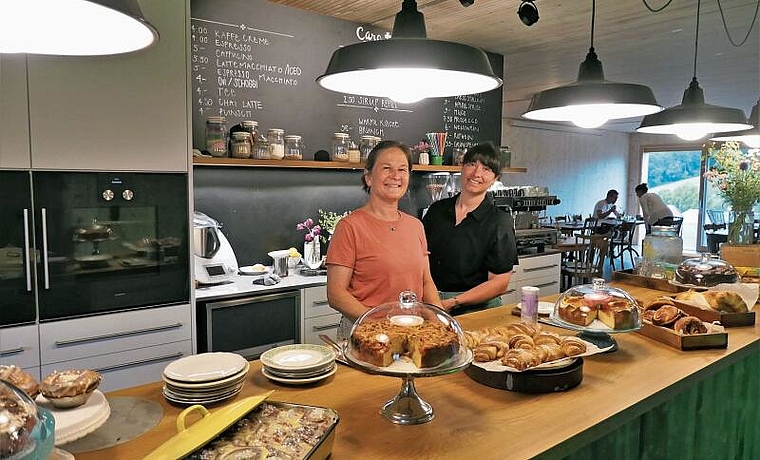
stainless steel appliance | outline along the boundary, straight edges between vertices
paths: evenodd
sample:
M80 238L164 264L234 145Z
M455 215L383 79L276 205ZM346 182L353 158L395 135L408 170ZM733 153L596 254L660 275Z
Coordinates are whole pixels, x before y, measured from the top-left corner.
M228 282L238 273L238 263L230 243L221 231L221 223L201 212L194 212L193 229L194 275L196 280L203 284L214 284Z
M189 269L187 176L183 174L151 173L35 172L1 171L0 176L0 198L3 209L3 220L0 226L0 247L10 247L0 264L0 292L0 319L0 325L29 323L144 307L189 302ZM19 253L19 262L7 262Z
M217 351L235 352L249 359L254 359L267 350L278 346L295 343L300 334L299 330L300 302L300 291L289 291L277 293L221 300L198 301L196 307L198 352Z
M546 193L546 187L525 186L502 189L493 191L496 206L504 208L511 212L515 223L515 232L517 249L519 254L541 253L545 251L545 247L556 244L558 233L555 229L547 228L541 228L539 224L539 213L546 210L547 206L559 204L560 200L555 195L535 195L539 193Z

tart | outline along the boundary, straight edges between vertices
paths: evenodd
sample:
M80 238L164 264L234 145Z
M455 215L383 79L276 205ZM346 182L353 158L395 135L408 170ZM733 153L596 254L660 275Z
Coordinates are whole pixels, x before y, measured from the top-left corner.
M73 369L62 371L56 371L47 376L40 384L40 391L44 397L50 401L50 403L59 408L70 408L80 406L86 402L91 394L99 385L101 381L101 375L94 371L86 369Z

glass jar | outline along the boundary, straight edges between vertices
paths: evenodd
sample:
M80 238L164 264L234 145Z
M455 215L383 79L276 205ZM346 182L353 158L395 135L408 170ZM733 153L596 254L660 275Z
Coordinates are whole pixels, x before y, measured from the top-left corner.
M277 128L270 128L267 135L267 139L269 143L269 155L270 159L283 159L285 151L284 136L284 130Z
M682 255L683 249L683 241L674 227L652 226L652 233L646 236L642 244L643 257L653 262L665 262L673 264L680 264L683 259Z
M213 157L228 157L227 142L228 130L226 124L226 118L222 116L213 116L206 119L205 135L206 143L206 149Z
M232 134L231 157L246 159L252 157L252 141L251 134L246 131L237 131Z
M261 135L257 137L257 138L254 144L253 153L255 159L270 159L270 148L268 140L265 136Z
M332 148L330 160L338 162L349 162L349 157L348 152L350 139L349 134L345 133L335 133L332 142Z
M361 136L360 141L359 147L360 153L360 162L365 163L371 151L377 143L376 136L366 136Z
M285 138L285 148L284 159L289 160L299 160L303 159L304 145L302 141L302 136L298 135L286 135Z
M360 163L361 155L360 151L359 146L353 139L349 139L348 148L348 159L349 163L353 163L357 164Z
M256 140L259 134L258 127L258 122L251 120L245 120L241 122L241 126L243 129L251 134L252 143Z

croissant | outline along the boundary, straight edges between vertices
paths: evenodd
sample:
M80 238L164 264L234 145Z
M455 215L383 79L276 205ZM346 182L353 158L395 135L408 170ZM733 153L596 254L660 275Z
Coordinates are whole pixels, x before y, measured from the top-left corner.
M652 318L652 324L660 326L668 326L674 323L678 319L684 315L682 311L676 307L672 305L664 305L655 311Z
M534 350L539 356L542 362L549 362L554 361L560 359L564 357L559 345L543 344L535 346Z
M522 371L530 367L534 367L542 363L537 353L532 350L522 349L512 349L514 350L509 350L502 360L503 365Z
M535 326L528 324L519 322L509 324L506 328L509 330L509 335L512 336L518 334L524 334L531 337L540 331L540 325L536 324Z
M707 328L703 322L699 318L692 316L686 316L677 320L674 326L675 331L680 334L685 335L705 333L707 332Z
M501 341L491 341L487 342L481 342L480 347L496 347L496 357L492 359L497 359L503 357L509 349L508 343Z
M523 334L516 334L509 339L509 349L516 349L520 348L525 349L530 349L534 348L535 344L533 340L530 336Z
M710 309L711 308L710 304L704 294L693 290L688 290L688 291L680 293L675 296L675 299L682 301L684 301L702 308Z
M557 334L549 332L541 332L532 337L535 345L549 344L560 345L562 338Z
M560 345L560 349L565 356L576 356L585 353L587 349L586 343L582 340L576 337L572 336L564 337Z
M468 348L473 349L477 347L481 341L482 337L481 333L477 331L464 331L466 342Z
M737 293L728 291L707 291L702 294L706 299L711 308L720 311L732 313L745 313L748 311L747 306L743 299Z
M485 362L492 361L497 359L498 353L498 347L491 345L480 345L473 350L473 357L474 361L479 362Z
M669 305L674 306L675 304L670 297L661 296L656 298L651 299L643 304L643 310L645 311L652 310L656 310L665 305Z

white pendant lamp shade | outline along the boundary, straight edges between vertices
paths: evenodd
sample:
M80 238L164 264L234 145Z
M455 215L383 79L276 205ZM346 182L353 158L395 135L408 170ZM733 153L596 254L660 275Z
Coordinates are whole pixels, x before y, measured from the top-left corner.
M752 109L751 114L748 122L753 125L753 128L747 130L719 133L710 140L718 141L737 141L742 142L752 149L760 148L760 99Z
M643 116L660 111L662 107L658 105L651 89L643 85L611 82L604 79L602 65L592 47L580 67L577 81L572 84L542 91L534 95L528 108L523 117L534 120L571 122L580 127L587 128L596 128L610 120Z
M681 104L666 109L661 112L644 117L637 131L643 133L676 135L680 138L686 140L698 140L714 132L737 131L749 129L753 126L748 124L744 112L737 109L705 104L703 91L695 76L685 91Z
M498 88L503 81L495 75L484 51L470 46L451 42L427 39L423 15L417 11L416 2L405 0L394 24L392 39L358 43L339 48L334 52L324 75L317 78L317 84L331 91L378 97L387 97L403 103L415 102L428 97L446 97L484 92Z
M136 0L0 0L0 53L17 53L88 56L120 54L145 48L158 41L158 33L143 17Z

